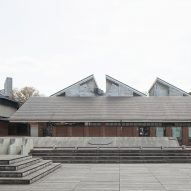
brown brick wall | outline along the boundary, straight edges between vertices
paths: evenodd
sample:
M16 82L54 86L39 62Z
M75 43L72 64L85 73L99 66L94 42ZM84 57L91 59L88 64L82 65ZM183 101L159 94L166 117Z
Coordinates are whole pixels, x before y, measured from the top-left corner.
M100 137L101 135L101 127L98 126L94 127L90 126L92 127L89 127L89 136L92 137Z
M138 136L138 132L137 127L124 127L116 126L118 127L112 126L107 126L101 125L103 126L83 126L71 127L59 126L55 128L55 136L62 137L78 137L76 136L83 137L81 136L90 137L121 137L119 136L126 137L133 137Z
M134 137L138 136L137 133L137 127L122 127L121 130L121 137Z
M117 129L118 127L104 127L105 129L105 135L103 136L110 137L116 137L117 135ZM121 127L119 127L119 128L120 128Z
M156 135L156 128L152 127L150 129L150 137L155 137Z
M182 127L182 144L185 145L189 145L189 140L188 135L189 137L188 127Z
M68 127L56 127L55 130L56 128L56 133L55 133L57 137L68 137Z
M171 137L172 135L172 128L170 127L166 127L165 131L166 129L166 135L164 136L168 137Z

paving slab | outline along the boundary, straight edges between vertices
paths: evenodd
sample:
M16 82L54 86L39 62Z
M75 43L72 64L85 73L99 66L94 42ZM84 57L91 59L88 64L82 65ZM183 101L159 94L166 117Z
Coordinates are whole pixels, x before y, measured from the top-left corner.
M44 178L30 185L0 185L0 191L22 191L26 190L35 191L102 191L157 191L186 191L191 190L191 164L62 164L61 168Z

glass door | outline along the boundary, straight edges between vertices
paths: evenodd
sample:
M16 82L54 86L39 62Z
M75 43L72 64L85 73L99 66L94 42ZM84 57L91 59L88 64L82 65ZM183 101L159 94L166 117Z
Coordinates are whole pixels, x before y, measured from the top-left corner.
M142 137L148 137L150 134L150 128L148 127L139 127L139 136Z

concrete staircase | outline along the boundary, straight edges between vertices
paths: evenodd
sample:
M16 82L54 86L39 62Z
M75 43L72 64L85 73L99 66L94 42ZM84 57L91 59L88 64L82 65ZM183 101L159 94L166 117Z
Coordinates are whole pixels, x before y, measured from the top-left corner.
M0 155L0 184L29 184L34 182L47 175L60 167L61 164L57 163L52 163L52 161L50 160L43 160L39 158L32 158L32 156L12 155Z
M55 162L64 163L191 163L191 150L187 149L178 148L164 149L157 148L147 149L124 149L120 148L116 149L116 148L93 149L89 148L71 149L52 149L44 148L38 149L36 148L31 151L32 156L39 157L46 160L51 160Z

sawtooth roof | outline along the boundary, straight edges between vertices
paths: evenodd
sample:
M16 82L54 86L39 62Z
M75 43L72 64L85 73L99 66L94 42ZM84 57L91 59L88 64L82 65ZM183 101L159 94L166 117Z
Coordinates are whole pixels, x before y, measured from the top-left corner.
M147 95L139 91L124 83L116 79L115 79L112 77L108 75L106 75L106 82L108 80L119 85L123 85L124 86L133 92L141 96L147 96Z
M94 80L94 81L96 85L97 88L98 86L93 74L89 76L71 85L51 95L52 96L58 96L65 92L67 90L74 86L79 84L79 85L86 82L90 80Z
M97 122L101 121L106 122L117 122L121 121L126 122L191 122L191 97L186 97L176 96L170 97L164 96L166 97L33 97L28 100L10 119L11 121L18 122L49 122L47 121L56 122Z
M149 90L149 92L150 92L154 85L158 82L168 87L169 87L173 88L187 96L190 96L189 93L188 93L185 91L169 83L158 77L156 79Z

